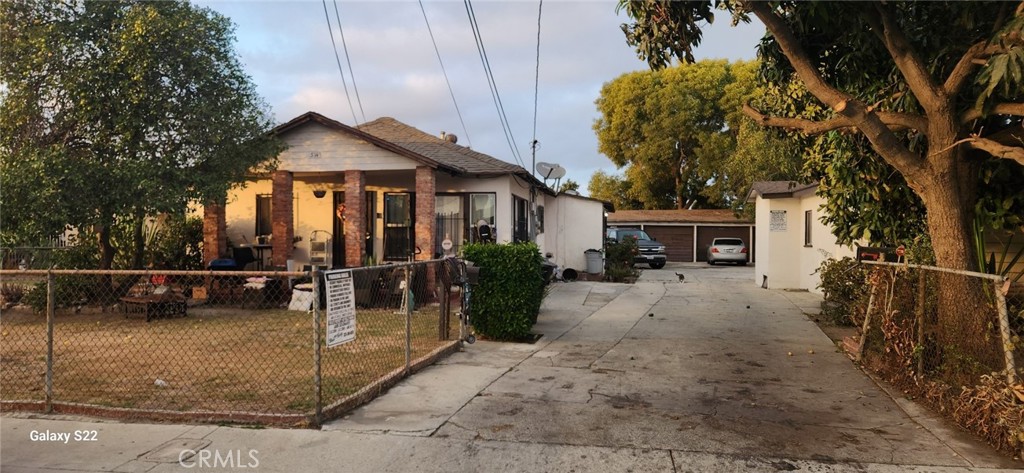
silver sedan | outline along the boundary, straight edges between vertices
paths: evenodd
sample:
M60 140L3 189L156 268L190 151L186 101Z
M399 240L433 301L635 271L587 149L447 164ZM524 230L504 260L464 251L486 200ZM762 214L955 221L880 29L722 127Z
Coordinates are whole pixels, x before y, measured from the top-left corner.
M719 262L732 262L742 266L746 264L749 260L748 250L744 242L738 238L715 238L707 251L707 260L710 265L714 265Z

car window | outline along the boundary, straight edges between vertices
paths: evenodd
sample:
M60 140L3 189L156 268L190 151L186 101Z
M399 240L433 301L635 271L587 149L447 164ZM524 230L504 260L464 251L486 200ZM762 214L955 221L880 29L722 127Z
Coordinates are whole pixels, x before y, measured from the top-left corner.
M714 240L713 245L727 245L742 246L744 242L740 239L732 238L719 238Z
M631 237L635 238L639 240L652 240L647 233L641 230L619 230L619 238L620 240L626 237Z

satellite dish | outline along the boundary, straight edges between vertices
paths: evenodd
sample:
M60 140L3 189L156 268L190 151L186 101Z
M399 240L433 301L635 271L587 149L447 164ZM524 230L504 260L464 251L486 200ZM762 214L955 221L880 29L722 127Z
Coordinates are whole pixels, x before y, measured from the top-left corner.
M557 164L553 164L544 162L538 162L536 165L536 170L545 180L550 179L559 179L565 176L566 172L566 169Z

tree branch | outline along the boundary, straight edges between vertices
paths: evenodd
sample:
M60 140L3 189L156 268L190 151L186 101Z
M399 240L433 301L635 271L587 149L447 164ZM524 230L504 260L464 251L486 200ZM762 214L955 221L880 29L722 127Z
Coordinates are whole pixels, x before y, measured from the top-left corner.
M1024 103L1003 103L993 106L987 116L996 115L1008 115L1024 117ZM960 124L967 124L974 120L981 118L983 115L981 109L970 109L961 116Z
M826 82L796 38L792 31L779 16L772 11L770 6L764 3L751 1L744 4L766 25L799 77L810 91L820 100L830 107L835 107L839 104L852 98L847 94L833 87Z
M975 149L987 152L993 156L999 158L1012 160L1024 166L1024 148L1017 146L1012 146L1004 145L995 141L984 138L976 137L963 140L969 146Z
M966 84L977 67L985 64L984 59L1001 50L1002 46L998 44L991 44L987 41L981 41L971 46L964 54L958 62L945 81L943 88L946 93L951 96L958 94Z
M902 30L886 5L879 3L874 5L879 18L873 17L869 12L866 17L873 28L881 28L884 44L912 91L926 111L930 114L939 111L945 104L943 98L944 92L933 79L926 66Z
M857 126L849 117L838 115L828 120L820 121L798 118L771 117L763 114L748 104L744 104L743 109L744 114L762 125L773 127L797 130L809 135L814 135L843 128L856 128ZM927 123L924 117L910 114L879 111L881 112L868 112L876 114L881 121L892 131L901 131L912 129L923 133L927 132Z
M742 3L766 26L804 84L813 95L848 119L850 124L857 127L872 144L875 151L904 175L913 188L923 167L921 157L909 150L882 121L877 113L872 113L866 105L826 83L818 70L785 21L765 3L749 1Z

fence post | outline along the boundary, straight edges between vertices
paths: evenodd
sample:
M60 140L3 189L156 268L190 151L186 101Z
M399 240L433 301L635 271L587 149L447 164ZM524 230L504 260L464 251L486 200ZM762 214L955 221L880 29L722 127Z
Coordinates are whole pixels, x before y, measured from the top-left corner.
M314 417L315 423L318 427L322 420L322 412L323 408L322 395L321 358L321 315L320 298L324 289L321 283L321 270L315 270L311 272L313 283L313 308L312 313L314 340L314 357L313 362L314 366L314 402L315 408Z
M411 364L411 321L414 302L412 298L411 273L414 267L407 265L405 273L405 286L404 290L406 293L402 300L405 302L405 369L408 374Z
M45 385L45 402L44 411L51 414L53 410L53 352L54 330L56 298L55 278L53 274L52 270L47 270L47 283L46 324L47 328L46 341L46 362Z
M917 345L920 349L917 364L917 375L923 375L924 369L924 353L925 329L924 325L925 321L926 288L927 282L927 273L925 269L921 268L917 270L919 275L918 280L918 288L916 314L918 331L917 336Z
M995 290L995 294L998 312L998 318L1006 368L1007 382L1011 385L1016 384L1016 371L1013 353L1013 344L1010 335L1006 302L1005 297L1006 292L1009 288L1010 281L1005 280L1001 286L999 281L994 281L993 285Z
M879 280L871 284L872 285L865 317L862 328L862 332L860 342L857 349L855 360L859 362L862 358L870 326L871 312Z

